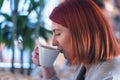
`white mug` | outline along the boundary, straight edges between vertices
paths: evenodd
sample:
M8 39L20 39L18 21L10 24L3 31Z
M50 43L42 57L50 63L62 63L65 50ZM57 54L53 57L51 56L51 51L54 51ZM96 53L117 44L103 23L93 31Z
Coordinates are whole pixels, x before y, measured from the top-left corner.
M58 50L54 48L48 47L49 46L40 45L39 48L39 59L40 65L45 67L49 67L53 66L53 64L57 57L59 53L59 50Z

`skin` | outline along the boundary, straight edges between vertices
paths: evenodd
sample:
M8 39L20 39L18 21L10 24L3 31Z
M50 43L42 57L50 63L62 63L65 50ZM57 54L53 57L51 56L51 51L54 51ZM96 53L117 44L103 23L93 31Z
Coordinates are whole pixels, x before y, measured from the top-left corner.
M71 51L70 50L70 42L71 38L70 40L70 34L69 30L65 27L61 25L54 22L52 22L53 36L53 40L52 38L53 41L52 42L53 46L57 46L57 49L61 51L60 52L64 54L64 57L68 59L68 56Z
M71 51L70 50L70 43L71 37L70 39L70 34L69 30L65 27L61 25L54 22L52 22L53 35L52 42L53 46L57 46L57 48L60 52L64 54L65 58L68 59L68 56ZM49 67L43 67L42 65L42 69L44 80L47 80L55 74L56 72L53 66L48 68ZM32 53L32 57L33 63L37 65L38 66L40 66L39 61L39 56L37 55L39 55L38 51L38 47L35 47L35 48Z

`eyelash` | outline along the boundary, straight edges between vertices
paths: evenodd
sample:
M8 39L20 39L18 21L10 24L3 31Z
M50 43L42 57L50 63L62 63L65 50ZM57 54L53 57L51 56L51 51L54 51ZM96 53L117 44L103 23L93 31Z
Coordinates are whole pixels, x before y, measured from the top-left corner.
M58 36L62 35L59 33L54 34L57 36Z

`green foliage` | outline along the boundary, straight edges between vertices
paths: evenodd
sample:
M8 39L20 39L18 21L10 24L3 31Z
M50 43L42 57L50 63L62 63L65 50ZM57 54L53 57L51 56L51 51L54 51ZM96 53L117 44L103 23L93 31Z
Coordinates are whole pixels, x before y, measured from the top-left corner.
M39 33L40 36L42 36L47 41L48 40L48 36L47 36L48 34L52 34L52 31L50 31L42 27L40 28L40 32ZM45 36L46 35L46 36Z
M20 15L19 12L15 12L17 11L16 9L19 9L16 7L20 7L18 5L20 1L21 0L14 0L15 2L11 4L15 4L15 8L16 6L15 10L16 11L12 11L13 15L10 16L10 15L4 13L0 13L0 15L4 16L5 17L5 21L3 21L0 25L6 22L10 22L15 25L12 26L12 27L7 24L5 26L2 30L1 28L0 34L1 32L0 38L1 36L0 42L5 42L8 46L12 45L12 36L15 36L15 40L16 39L21 35L23 39L24 48L31 48L29 47L34 46L34 42L37 37L36 35L38 35L42 37L47 41L49 36L47 35L52 33L50 32L52 31L47 30L44 26L45 25L41 25L42 23L40 22L41 20L42 15L41 17L42 10L43 10L45 5L44 0L38 0L37 2L34 0L29 0L31 1L28 9L28 15ZM29 15L33 10L36 11L38 17L37 18L38 22L36 23L31 23L28 17L29 17ZM37 9L39 6L40 10L38 13ZM0 3L1 3L3 3L4 0L1 0ZM13 35L13 30L15 33L15 35ZM1 9L2 4L0 6ZM26 1L27 0L23 1L26 2ZM16 20L15 22L13 21ZM32 36L35 35L34 37ZM11 10L13 10L12 8ZM24 6L23 7L24 9Z
M2 7L3 3L4 0L0 0L0 9Z
M1 28L0 34L1 32L0 38L1 36L0 43L2 43L3 42L7 44L8 47L10 47L12 42L12 30L13 28L8 26L7 24L2 30Z
M4 16L7 21L12 21L12 17L7 14L3 13L0 13L0 15Z
M104 4L103 0L93 0L101 9L104 8Z
M18 39L19 36L21 36L23 40L22 42L23 44L23 50L26 49L30 49L31 52L33 48L35 43L35 38L36 40L39 36L44 38L47 41L49 37L49 34L52 34L52 32L48 30L44 27L44 21L42 21L42 12L45 6L44 0L30 0L30 4L29 5L28 10L25 11L29 13L26 15L21 15L19 11L18 13L18 8L19 8L18 4L19 4L21 0L10 0L11 2L10 1L10 6L12 6L10 10L11 10L12 14L13 15L7 15L9 14L0 12L0 16L1 14L5 19L4 21L0 23L0 43L3 42L8 46L11 47L13 52L12 57L12 66L11 71L14 72L14 67L13 62L14 64L14 57L15 59L14 54L15 56L14 51L14 41ZM33 10L34 11L35 11L37 15L37 22L31 22L30 18L29 20L29 16ZM2 7L4 0L0 0L0 8ZM24 4L28 1L26 0L24 0ZM22 6L22 10L24 10L24 5ZM22 57L23 58L21 55L21 61L23 60ZM30 58L30 63L32 62ZM13 6L14 4L14 8ZM3 25L4 23L4 27ZM31 57L31 54L30 55Z

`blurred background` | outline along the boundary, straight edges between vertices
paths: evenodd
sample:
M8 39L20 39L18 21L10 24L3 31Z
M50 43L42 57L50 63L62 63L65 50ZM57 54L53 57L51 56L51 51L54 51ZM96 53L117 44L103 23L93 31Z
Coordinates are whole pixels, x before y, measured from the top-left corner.
M39 45L39 42L47 45L51 44L52 31L51 30L51 22L49 19L49 15L54 7L58 5L61 2L65 0L0 0L0 80L42 80L42 78L41 67L37 67L36 65L32 63L32 52L35 46L35 45ZM110 24L113 31L115 37L119 44L120 44L120 0L93 0L101 9L107 18ZM61 78L63 80L63 79L70 80L74 71L74 67L68 67L69 62L66 60L64 58L62 54L60 54L55 62L56 69L58 74Z

